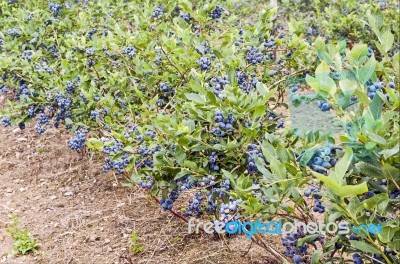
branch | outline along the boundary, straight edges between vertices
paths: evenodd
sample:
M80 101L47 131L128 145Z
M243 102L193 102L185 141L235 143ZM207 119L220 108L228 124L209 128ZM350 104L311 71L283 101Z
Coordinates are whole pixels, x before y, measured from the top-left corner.
M186 80L184 73L182 73L179 69L171 60L168 55L163 48L161 44L160 47L160 48L163 53L167 58L167 59L172 67L173 67L177 70L181 77L181 78L187 82L187 78Z

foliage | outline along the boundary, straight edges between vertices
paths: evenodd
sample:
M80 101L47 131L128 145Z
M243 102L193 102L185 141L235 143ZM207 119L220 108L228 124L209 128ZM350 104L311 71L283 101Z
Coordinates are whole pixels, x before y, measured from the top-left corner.
M6 230L10 235L12 237L13 241L14 250L19 254L23 254L23 255L33 252L31 253L36 253L38 248L39 244L38 240L32 238L30 234L28 229L21 229L17 216L13 216L11 219L12 223Z
M129 250L135 254L138 254L142 252L144 248L143 245L141 245L139 241L139 237L137 233L136 232L132 232L129 238L130 238L130 241Z
M160 205L166 210L175 210L177 200L187 196L180 193L190 192L187 208L180 208L184 216L205 217L226 223L231 220L274 219L313 221L318 213L323 215L325 222L344 220L353 225L381 223L384 234L306 236L300 229L295 237L283 238L285 259L299 263L348 260L352 253L355 263L365 258L392 263L399 259L393 252L399 250L399 131L398 117L399 99L399 74L398 31L389 22L397 17L395 3L389 2L386 9L373 4L353 1L299 1L282 1L282 9L270 9L265 5L230 0L219 3L207 1L103 1L86 1L82 4L75 3L19 2L1 3L1 22L5 29L0 32L0 71L2 75L1 89L9 100L2 112L2 126L18 125L23 130L26 122L34 121L37 132L46 135L46 129L51 125L72 130L74 135L69 142L70 149L82 152L86 147L104 157L104 170L128 176L131 184L141 186L160 199ZM332 112L343 120L349 130L343 135L322 134L316 130L301 134L294 129L285 128L285 117L278 112L287 106L284 99L287 87L295 96L299 86L311 88L316 94L294 97L297 105L304 101L320 100L319 109Z

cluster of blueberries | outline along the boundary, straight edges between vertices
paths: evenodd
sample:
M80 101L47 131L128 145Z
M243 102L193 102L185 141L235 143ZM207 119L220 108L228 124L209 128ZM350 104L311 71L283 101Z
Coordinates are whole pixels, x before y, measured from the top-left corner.
M192 19L192 16L190 14L186 13L182 13L178 16L187 22L189 23Z
M86 141L86 136L88 132L88 130L84 129L80 129L75 131L75 135L69 141L68 146L73 150L77 151L81 151L85 145Z
M42 59L42 63L41 64L37 63L35 63L35 70L38 72L45 72L51 74L53 74L53 69L49 67L46 60L44 59Z
M161 145L157 145L150 149L146 146L140 146L138 149L138 153L140 156L142 158L135 161L135 165L137 169L141 169L146 167L151 168L153 167L153 155L161 149Z
M154 18L160 19L162 17L163 13L163 8L161 7L156 7L153 9L152 16Z
M265 40L264 45L264 47L269 48L274 48L275 46L275 38L273 37L271 37L267 40Z
M8 30L7 29L7 34L14 38L19 37L21 35L20 30L16 27L14 27L12 28Z
M22 55L21 59L23 60L27 60L27 61L31 62L33 57L33 51L31 50L25 50Z
M209 166L212 171L219 171L220 167L218 166L216 162L217 162L218 157L216 153L217 152L212 152L209 158Z
M206 197L207 201L206 210L209 214L214 214L216 210L217 206L215 197L211 192L207 190L206 193Z
M66 92L69 94L74 94L75 90L77 89L79 85L81 80L79 76L73 81L67 81L66 84Z
M225 85L229 84L229 81L227 76L222 76L224 77L220 77L212 78L211 81L211 88L214 94L219 97L221 96L221 91L223 91Z
M171 87L168 87L168 84L165 82L161 82L159 86L159 89L161 93L161 98L158 99L157 104L158 106L162 106L164 105L166 101L168 101L170 96L171 96L175 93L175 89Z
M240 198L235 200L233 197L229 197L229 203L225 203L221 204L219 212L219 221L225 224L226 224L231 221L233 221L240 218L240 213L238 213L238 206L243 202Z
M227 192L230 188L230 181L226 180L221 182L215 182L215 176L211 175L202 178L201 184L199 183L190 176L187 175L183 177L176 180L171 181L171 184L177 186L176 190L171 190L168 198L163 198L160 203L164 210L172 209L174 203L178 197L180 192L189 190L193 188L202 186L212 190L205 191L205 196L200 192L195 192L194 197L189 200L188 206L184 212L185 216L192 216L199 217L204 213L202 208L206 199L207 204L205 206L206 211L211 214L216 212L217 205L216 200L220 198L224 198ZM152 184L154 184L154 180L149 176L147 176L145 181L139 181L139 185L145 188L151 188ZM234 207L230 206L231 210Z
M59 124L59 122L71 117L72 116L72 112L71 108L72 104L72 100L70 98L63 94L59 93L57 93L54 98L54 102L52 106L51 107L55 110L55 114L53 119L53 123L54 127L58 128Z
M62 8L62 5L61 5L57 3L51 3L53 2L49 3L49 9L50 13L51 13L55 16L59 16L61 12Z
M119 174L121 174L125 172L125 168L129 165L130 161L130 159L127 153L122 154L122 156L118 159L114 159L115 155L119 153L124 147L125 146L120 140L113 138L101 138L100 141L104 144L103 148L103 152L107 157L104 159L103 172L107 172L113 170L114 170Z
M154 62L156 65L160 65L161 63L162 56L163 56L161 51L158 50L156 53L156 59L155 57Z
M211 129L210 133L218 137L225 137L233 134L233 130L234 120L232 113L228 113L228 118L225 119L223 116L222 111L218 110L215 112L214 119L218 126L218 127Z
M310 257L308 251L308 244L316 245L315 244L316 240L322 244L324 239L320 236L314 240L308 243L305 243L301 246L297 246L298 244L299 239L303 238L307 235L306 234L303 229L304 228L299 228L296 233L288 235L282 238L282 244L286 249L284 250L284 254L290 256L294 262L296 264L303 264L308 263L308 261Z
M91 55L93 55L96 51L97 50L93 47L91 47L86 49L85 48L85 53L90 56Z
M309 37L311 37L313 34L313 30L310 26L309 28L307 28L306 32L306 36Z
M46 114L41 114L38 119L38 123L35 125L35 129L36 131L39 135L43 134L46 130L45 126L49 124L49 116Z
M251 47L246 56L246 59L249 63L254 64L262 63L263 61L264 56L262 52L260 52L258 48L254 47Z
M206 71L210 69L211 67L211 60L209 58L205 57L201 57L198 61L198 63L200 67L201 70Z
M105 163L103 167L103 171L106 172L107 172L113 169L118 173L116 174L121 174L125 172L125 168L129 165L130 161L128 156L127 154L123 154L121 158L119 160L115 160L109 157L106 157L105 159Z
M210 186L212 187L216 185L218 183L215 180L215 176L213 175L208 175L210 176L205 176L203 177L201 182L201 186L205 187L206 186Z
M1 121L1 125L4 127L12 126L11 125L11 121L9 117L2 117Z
M5 94L7 94L9 92L8 87L7 85L1 84L0 85L0 93Z
M325 112L330 110L331 109L331 105L327 102L323 100L319 100L317 104L318 108L322 111Z
M367 89L368 95L371 100L373 99L377 92L377 91L382 90L385 86L386 85L382 82L373 82L369 80L367 83ZM393 82L389 82L388 85L389 88L395 88L395 83Z
M94 109L96 110L91 110L90 114L90 118L94 121L96 121L100 119L102 115L102 110L100 109Z
M284 128L285 126L284 120L283 118L279 118L275 113L271 112L270 113L269 111L268 116L269 121L277 121L277 124L276 128Z
M318 188L312 187L306 191L304 195L307 197L309 197L312 195L314 199L314 205L313 210L314 212L323 213L325 212L325 207L323 203L319 200L323 197L321 195L317 194L320 190Z
M368 57L371 57L374 53L373 49L369 47L368 48Z
M354 264L364 264L364 262L361 257L359 253L354 253L356 254L352 254L354 255L352 256Z
M222 17L224 10L225 12L224 8L221 7L217 5L214 9L209 15L211 18L217 21Z
M122 50L122 53L127 55L132 59L136 54L136 52L133 46L126 46L128 47L124 47Z
M189 200L189 204L187 208L185 209L184 214L186 216L194 216L198 217L202 215L203 213L201 206L202 206L203 200L203 195L200 193L202 192L197 192L193 195L195 196Z
M246 73L238 71L237 70L236 76L238 80L238 84L240 88L241 88L243 92L248 93L254 88L255 88L258 81L257 80L255 75L248 77Z
M239 46L241 43L245 43L243 33L244 35L244 32L243 28L240 28L239 31L239 40L236 41L234 45L237 46Z
M255 157L257 156L260 158L264 158L263 154L259 151L258 146L255 144L249 144L247 150L248 150L247 155L248 153L247 164L247 170L250 175L253 175L259 172L255 163Z
M172 209L173 205L174 202L178 199L179 195L179 193L175 191L172 190L169 194L168 198L163 198L160 200L160 204L164 210L168 210Z
M335 165L337 161L335 156L336 152L335 146L332 145L330 146L318 149L310 160L307 165L313 169L314 171L322 174L327 175L327 170L331 168Z
M146 176L146 179L144 180L140 180L142 179L138 180L139 187L140 185L143 188L147 189L151 189L151 188L154 184L154 178L153 178L150 176Z
M97 33L97 29L95 28L91 28L93 29L88 30L87 33L89 40L93 40L93 36Z
M188 176L184 176L186 177L181 178L177 183L179 187L178 189L180 189L182 191L186 191L191 189L197 186L198 186L198 182L194 180L190 177Z

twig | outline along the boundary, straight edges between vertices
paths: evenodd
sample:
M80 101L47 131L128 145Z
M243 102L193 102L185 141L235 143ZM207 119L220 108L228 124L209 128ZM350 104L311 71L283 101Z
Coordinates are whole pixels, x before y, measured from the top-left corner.
M184 75L179 69L171 60L169 57L169 55L164 51L166 50L164 50L162 45L160 45L160 48L163 53L166 57L172 67L173 67L177 70L181 77L181 78L187 82L187 81Z
M274 83L269 87L272 88L273 88L283 82L287 80L288 78L303 72L307 70L308 69L303 69L298 71L297 71L280 80Z
M253 241L252 239L248 249L245 253L241 255L241 257L245 257L249 252L252 246L253 242Z
M179 218L187 223L188 223L188 220L183 217L172 210L170 209L167 210L169 211L175 216ZM149 193L154 200L159 204L160 202L157 198Z

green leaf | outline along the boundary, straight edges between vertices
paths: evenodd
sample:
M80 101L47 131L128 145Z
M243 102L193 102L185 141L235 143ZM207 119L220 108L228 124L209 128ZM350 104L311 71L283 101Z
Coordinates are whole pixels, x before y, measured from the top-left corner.
M317 93L319 92L318 85L318 80L315 78L309 75L306 76L306 81L309 86Z
M190 173L186 171L182 171L178 173L177 173L174 178L174 180L176 180L185 176L189 174Z
M264 116L266 113L266 105L258 105L260 106L256 106L253 114L253 120L257 119L256 118Z
M365 65L364 64L361 68L357 69L357 79L358 79L360 83L364 85L371 77L375 71L376 62L374 57L372 56Z
M398 52L392 57L393 61L392 65L393 65L395 72L395 73L399 74L400 70L400 52Z
M325 50L325 38L324 40L321 36L317 36L319 37L314 41L314 46L316 50Z
M311 159L316 152L317 150L317 148L312 148L310 149L309 149L303 153L302 154L300 160L300 165L304 167L307 165L307 164Z
M400 239L395 239L387 244L389 248L395 251L400 251Z
M258 170L262 173L263 177L266 181L267 183L271 183L279 180L281 178L279 178L274 174L271 173L266 167L266 165L263 159L262 159L257 156L255 158L255 163Z
M349 149L346 149L345 154L337 163L335 167L335 170L333 174L336 179L338 183L341 183L353 159L353 152L351 148L347 148Z
M384 163L382 167L382 171L385 176L386 177L391 179L396 182L399 182L400 180L400 170L397 168L387 163Z
M194 170L197 170L198 168L196 163L192 161L186 160L185 160L183 164L183 166Z
M393 239L394 234L400 230L400 226L398 225L396 225L392 227L390 226L386 226L382 228L382 233L379 233L378 236L379 240L384 243L387 243L394 240Z
M184 146L189 146L187 145L191 142L190 139L184 136L180 136L182 137L179 137L178 142L179 145Z
M392 47L394 42L394 35L389 31L391 30L386 30L388 31L384 32L380 38L380 41L383 47L385 52L387 53Z
M370 103L369 98L366 93L367 92L365 92L359 88L357 88L354 93L363 105L368 105Z
M358 249L362 252L366 252L376 254L380 254L380 251L374 247L369 244L366 243L366 242L354 240L350 240L351 246L352 246L357 249Z
M362 58L368 55L368 46L365 44L355 44L348 55L348 57L349 61L353 64L358 64L361 59Z
M366 209L372 211L374 208L376 206L382 202L389 199L387 193L380 193L382 194L378 194L370 198L363 201L363 204Z
M335 81L330 77L328 75L322 74L324 75L317 75L316 77L318 81L318 89L332 95L333 96L336 94L337 88Z
M316 239L321 235L319 234L312 234L314 235L309 235L305 237L300 239L297 244L297 247L299 247L303 245L304 243L308 243L308 244Z
M261 82L257 82L256 85L256 87L257 91L261 94L259 95L263 95L267 93L267 86Z
M320 74L329 74L330 72L330 68L328 64L324 61L322 61L317 68L316 67L315 74L316 76Z
M399 152L399 145L395 145L397 146L392 147L394 148L382 150L379 154L384 156L385 160L386 159L393 156Z
M97 150L101 150L103 146L103 143L99 140L95 138L91 138L87 140L87 144L89 148L95 149Z
M328 189L334 194L338 196L343 198L361 194L368 192L367 182L362 182L361 184L355 185L340 185L333 177L327 176L314 172L312 172L317 178L327 185Z
M186 93L185 95L187 99L191 100L192 101L196 102L200 104L204 104L206 102L205 98L204 98L200 95L196 93Z
M371 140L379 144L383 144L382 145L386 144L386 140L382 137L376 134L366 131L366 133Z
M320 250L316 250L313 254L311 260L311 264L320 264L320 259L322 255L321 251Z
M281 179L286 178L286 168L284 164L277 160L278 159L273 158L271 161L270 166L270 168L272 171L274 173L281 178Z
M327 62L327 63L331 64L333 63L332 60L327 52L323 50L317 50L317 54L320 59Z
M357 88L357 83L358 82L354 81L348 79L343 80L339 81L339 86L345 96L351 96Z
M370 111L375 120L377 120L381 118L381 100L379 96L375 96L372 101L370 105Z

